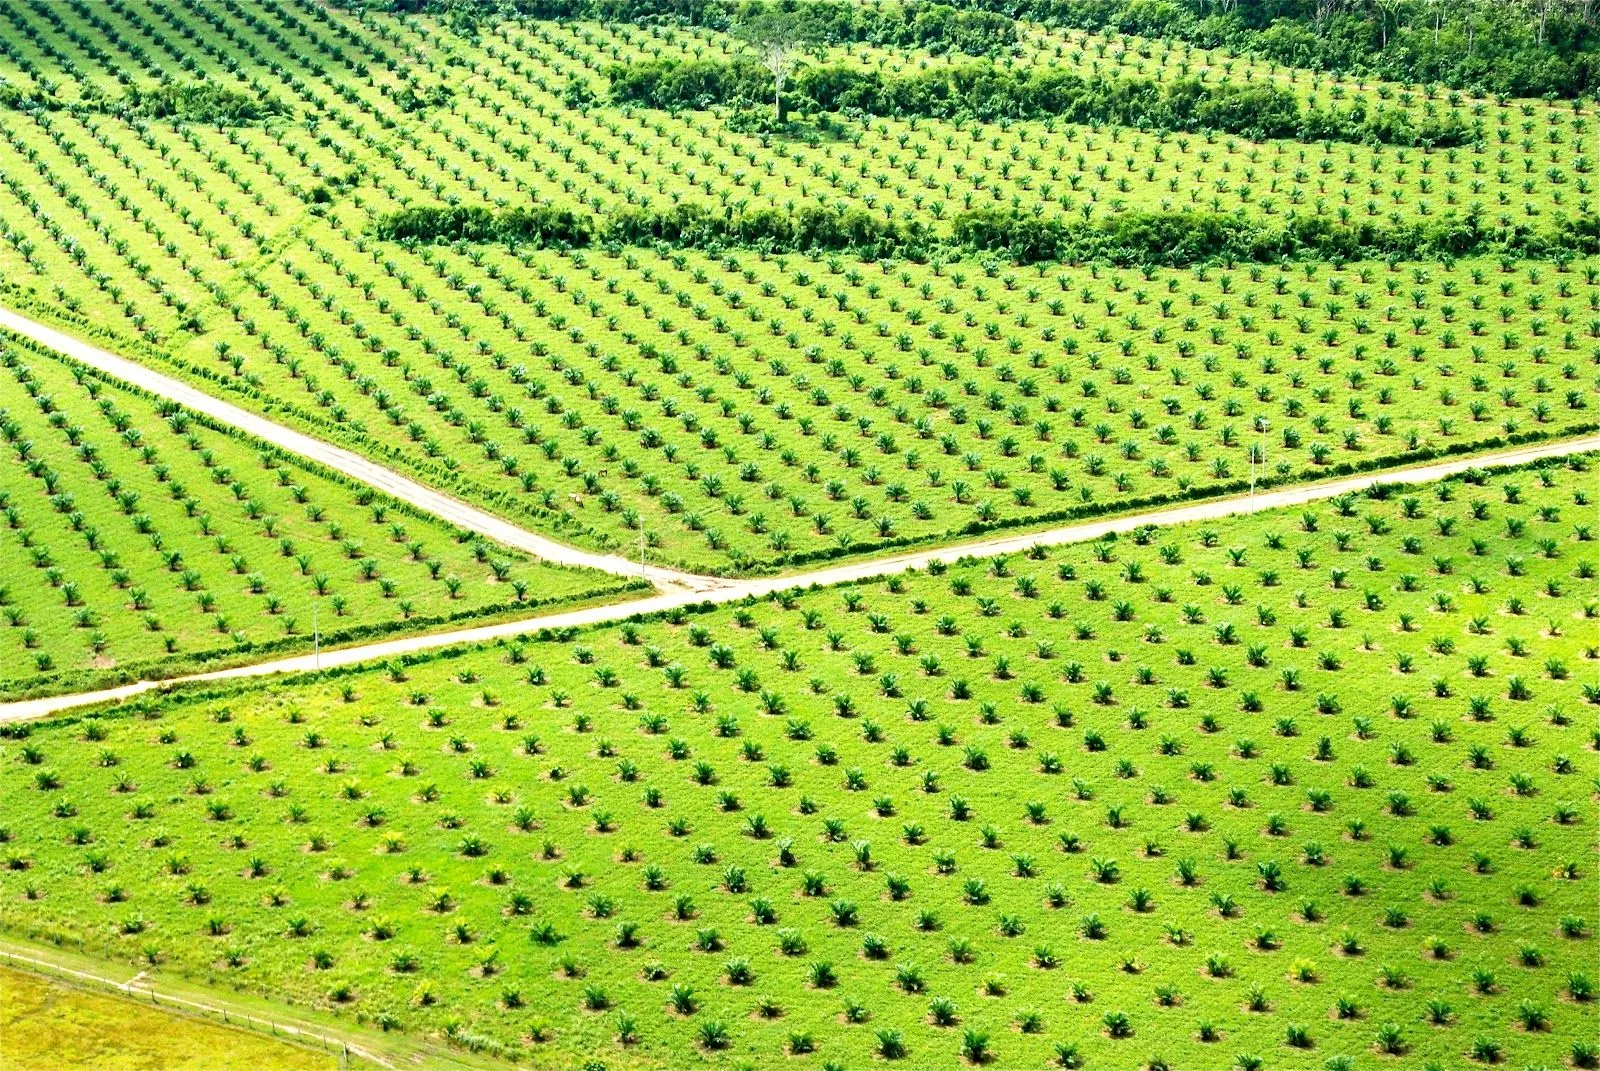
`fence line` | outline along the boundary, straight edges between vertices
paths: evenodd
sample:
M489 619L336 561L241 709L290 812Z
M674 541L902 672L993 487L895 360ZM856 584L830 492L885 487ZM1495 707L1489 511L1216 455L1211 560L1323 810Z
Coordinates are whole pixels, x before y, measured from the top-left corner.
M106 976L65 966L40 957L0 948L0 961L20 965L31 972L91 989L108 990L110 994L142 999L147 996L152 1007L172 1005L208 1021L214 1017L226 1025L280 1038L288 1037L302 1044L313 1044L325 1052L338 1055L340 1071L348 1068L350 1056L354 1056L386 1068L395 1068L392 1062L367 1049L354 1045L334 1035L321 1032L306 1025L255 1016L219 1005L194 1000L171 993L160 993L150 985L140 983L146 972L140 972L125 982L119 983Z

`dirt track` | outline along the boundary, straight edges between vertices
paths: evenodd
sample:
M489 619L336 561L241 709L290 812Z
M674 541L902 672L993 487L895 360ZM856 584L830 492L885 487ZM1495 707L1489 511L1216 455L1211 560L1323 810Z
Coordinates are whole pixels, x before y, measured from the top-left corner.
M642 570L639 562L616 555L602 554L575 548L535 533L453 497L419 483L359 454L330 444L232 404L173 377L114 354L0 306L0 327L49 347L73 359L158 396L163 397L362 482L453 524L550 562L588 567L619 575L644 576L657 584L697 591L711 590L723 582L713 578L651 565Z
M1031 546L1079 542L1149 524L1166 525L1208 520L1303 504L1382 483L1420 482L1442 478L1473 467L1522 463L1600 449L1600 434L1328 481L1067 525L1042 531L985 538L954 545L834 566L799 574L722 582L711 590L682 587L634 601L549 613L490 625L402 638L188 676L164 683L142 682L102 691L46 697L0 705L0 723L44 717L82 706L127 698L164 685L309 672L461 644L482 643L547 628L596 625L680 606L705 602L724 603L794 587L836 585L923 567L931 560L1022 551Z

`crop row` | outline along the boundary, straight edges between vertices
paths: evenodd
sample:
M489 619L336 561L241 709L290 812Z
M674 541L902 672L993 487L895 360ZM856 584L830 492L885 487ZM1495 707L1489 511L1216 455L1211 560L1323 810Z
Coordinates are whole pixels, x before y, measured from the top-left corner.
M1590 276L1556 266L1499 263L1281 268L1182 272L1008 271L998 267L678 253L602 255L380 247L349 233L305 242L310 258L286 254L278 272L257 277L256 290L284 294L283 308L228 351L249 387L350 427L395 427L426 457L604 544L631 544L640 532L671 559L716 566L928 537L1127 496L1179 494L1252 476L1290 478L1338 463L1582 423L1592 402L1599 291ZM381 256L382 275L323 287L314 279ZM366 367L344 355L356 345L383 346L386 358ZM308 339L316 359L287 350L283 334Z
M1430 266L1253 268L1235 303L1207 271L1106 278L1094 269L1040 268L1037 280L993 262L919 265L709 255L606 251L625 271L573 255L377 245L366 233L374 219L407 202L520 203L534 196L594 206L716 200L736 204L832 203L922 217L934 204L1020 206L1081 181L1099 203L1148 208L1198 206L1236 208L1258 217L1285 207L1237 200L1241 186L1279 185L1328 218L1419 218L1437 182L1461 212L1496 188L1503 213L1567 211L1554 197L1583 171L1586 114L1569 106L1444 99L1441 114L1486 126L1485 144L1406 156L1359 147L1173 139L1118 128L876 123L818 143L733 134L718 118L570 104L569 84L620 60L728 49L728 38L703 31L504 22L472 41L424 20L335 14L309 3L3 5L0 16L20 30L5 55L22 80L78 103L121 92L192 54L229 71L217 84L282 106L290 117L252 126L151 123L116 109L5 111L0 129L13 154L3 173L0 267L18 299L119 320L209 385L569 538L601 546L632 545L643 533L665 559L716 570L762 565L1053 515L1116 497L1159 497L1229 484L1259 469L1258 426L1272 477L1576 423L1592 392L1580 373L1594 328L1595 281L1559 262L1503 294L1512 265ZM1436 101L1378 88L1373 102L1427 114Z
M0 770L7 825L0 919L76 937L102 952L350 1011L395 1029L441 1028L461 1043L513 1054L548 1045L563 1056L641 1046L650 1059L679 1059L693 1047L755 1060L998 1059L1010 1065L1120 1066L1145 1058L1218 1068L1235 1061L1363 1060L1370 1051L1418 1061L1585 1061L1593 1012L1591 864L1583 821L1595 758L1583 666L1593 660L1592 458L1522 470L1221 522L950 566L842 590L790 591L760 602L304 684L26 729Z
M820 145L821 159L808 161L804 147L784 142L769 146L752 139L718 132L712 145L708 128L650 113L636 113L637 134L628 128L627 110L596 109L567 115L560 130L520 144L500 128L511 121L502 104L505 92L519 97L519 111L533 105L561 110L556 78L529 65L544 53L521 54L527 38L516 36L523 44L461 60L473 78L436 113L396 111L386 92L373 91L369 100L343 85L341 97L358 115L349 117L292 68L272 68L309 109L335 111L341 128L360 132L357 144L345 145L323 134L314 147L297 149L303 164L316 155L313 171L322 182L288 182L290 192L304 199L345 181L347 169L361 161L354 174L369 180L390 199L476 197L483 202L519 201L531 193L570 199L585 174L604 179L616 203L649 201L649 193L635 199L634 190L655 184L663 195L698 197L702 184L728 204L785 206L838 199L838 204L874 209L887 197L905 219L936 212L988 206L1004 207L1051 198L1041 183L1067 196L1071 186L1087 186L1093 198L1082 206L1093 216L1103 186L1111 208L1243 208L1270 214L1283 210L1272 203L1255 204L1254 195L1275 201L1285 193L1290 211L1306 205L1339 220L1410 218L1428 210L1429 192L1441 180L1452 203L1465 193L1485 212L1493 212L1482 196L1496 185L1502 210L1514 202L1530 214L1542 200L1528 183L1572 181L1566 167L1588 168L1582 149L1585 117L1548 109L1543 125L1527 104L1519 124L1511 124L1512 109L1498 108L1502 147L1492 160L1480 151L1472 162L1470 190L1465 190L1457 151L1394 160L1340 158L1329 145L1320 147L1315 162L1290 142L1254 147L1231 140L1223 147L1221 177L1211 178L1207 168L1218 146L1200 147L1198 167L1182 163L1193 154L1190 139L1153 138L1135 133L1125 143L1120 127L1100 134L1070 125L1063 130L1071 142L1056 142L1047 130L1018 127L1016 133L979 124L952 129L941 123L920 132L895 132L886 125L854 135L854 145L834 159L834 145ZM240 7L248 31L241 32L221 14L208 12L230 35L228 47L245 49L240 56L218 48L217 59L242 63L239 78L249 80L246 92L271 93L261 79L270 60L294 55L293 36L278 34L272 21ZM208 169L238 178L240 164L227 159L240 134L191 128L186 136L207 158L194 175L196 186ZM209 244L234 253L253 232L263 241L273 228L254 218L228 220L226 230L244 230L245 236L230 238L197 209L193 223L196 232L214 231ZM695 167L725 156L732 147L753 173L758 163L783 185L783 195L739 197L747 179L759 185L760 179L724 162L702 178ZM556 58L569 50L598 67L607 54L592 28L576 28L588 44L553 43ZM40 153L58 181L75 166L55 163L24 126L9 135L19 152ZM405 57L440 63L440 79L453 70L449 62L428 60L420 44L386 23L378 23L384 39L405 42ZM54 141L64 135L78 142L70 129L79 119L41 111L31 117ZM34 251L48 247L48 242L20 228L11 240ZM447 56L459 45L437 31L425 41ZM528 184L521 176L531 162L535 174L548 172L548 188ZM634 172L640 159L654 157L664 173ZM332 92L331 75L313 59L305 60ZM518 81L541 87L549 103L517 88ZM108 120L93 119L97 140L105 140ZM146 149L156 149L145 126L135 123ZM567 32L536 23L541 38ZM312 34L312 54L332 47ZM1175 152L1180 170L1165 174L1172 162L1162 158ZM393 64L395 57L372 47L371 54ZM1524 158L1519 166L1507 168L1516 149ZM521 119L523 138L532 133L529 119ZM289 26L292 16L276 11L277 21ZM1149 196L1135 193L1139 184L1152 186ZM58 50L58 60L71 63L71 53ZM163 159L179 149L161 144ZM280 126L271 136L281 143L286 132ZM1270 187L1264 195L1250 192L1263 183ZM1554 156L1543 164L1528 153ZM589 199L598 209L604 202L595 194ZM117 8L134 20L133 8ZM420 169L413 152L427 161ZM1337 189L1339 205L1328 203ZM259 166L259 148L250 150ZM1187 197L1174 199L1181 186ZM1448 165L1439 174L1437 159Z
M116 674L133 676L272 650L311 647L315 629L324 643L597 594L624 587L595 574L546 565L451 529L368 489L355 489L262 445L217 430L187 411L116 386L67 363L9 348L0 352L7 404L0 406L0 543L11 563L0 591L6 685L24 691Z

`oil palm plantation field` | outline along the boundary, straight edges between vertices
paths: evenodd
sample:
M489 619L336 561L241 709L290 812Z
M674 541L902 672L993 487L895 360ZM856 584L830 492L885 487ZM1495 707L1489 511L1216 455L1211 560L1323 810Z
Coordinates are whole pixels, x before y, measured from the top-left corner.
M1590 1066L1594 1061L1593 841L1594 457L1486 474L1199 526L1183 526L1000 559L967 559L844 589L790 590L766 600L350 673L292 688L173 700L14 731L0 779L8 809L0 917L8 927L125 959L338 1010L388 1029L439 1031L463 1046L554 1067L595 1055L606 1064L746 1063L1061 1066Z
M1288 68L1219 50L1026 23L949 47L847 41L821 49L795 77L796 118L777 126L748 99L753 61L729 27L496 19L463 28L440 15L349 14L314 3L119 3L93 6L8 4L7 97L0 269L20 305L114 337L117 347L564 539L606 549L648 543L658 560L704 571L748 572L1145 501L1235 489L1256 476L1282 480L1592 425L1600 296L1594 253L1594 107L1586 98L1531 100ZM1122 85L1147 111L1039 89L1029 74ZM1298 246L1329 255L1284 260Z
M1600 9L1585 0L1170 0L804 0L0 0L0 307L0 580L0 698L48 697L0 711L0 935L158 994L175 985L209 1009L291 1017L371 1058L531 1067L1368 1068L1600 1067L1594 840L1600 773L1596 441L1600 395ZM473 532L568 561L667 566L659 598L546 619L545 608L645 593L646 580L546 561ZM107 701L95 688L227 667L235 673ZM70 1024L40 996L21 1022L44 1053ZM397 637L326 665L276 657ZM1356 477L1452 457L1402 485Z
M540 562L456 530L368 488L353 486L291 456L218 427L172 403L152 399L44 352L0 341L0 440L0 542L9 565L0 584L0 692L61 691L103 680L172 675L213 665L480 617L518 613L559 601L624 594L631 585L622 578Z

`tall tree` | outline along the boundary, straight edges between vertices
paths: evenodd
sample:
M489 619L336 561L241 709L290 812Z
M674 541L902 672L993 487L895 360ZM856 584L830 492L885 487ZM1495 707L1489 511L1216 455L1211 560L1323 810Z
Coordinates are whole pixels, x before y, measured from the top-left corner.
M1437 45L1449 0L1426 0L1427 9L1432 16L1433 24L1433 34L1434 44Z
M786 120L786 106L783 93L788 78L805 54L814 48L818 37L814 21L804 9L787 10L768 8L740 22L736 30L737 36L756 56L759 61L773 76L775 113L778 123Z
M1346 0L1315 0L1314 19L1319 24L1324 23L1346 6Z
M1489 0L1458 0L1467 36L1467 53L1469 57L1475 55L1475 45L1478 32L1482 27L1483 21L1488 14Z
M1376 11L1380 24L1381 48L1387 48L1390 18L1393 17L1398 31L1403 0L1372 0L1372 6Z
M1523 6L1527 8L1536 21L1536 39L1538 45L1544 46L1548 24L1551 15L1566 11L1575 7L1569 0L1522 0Z

